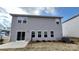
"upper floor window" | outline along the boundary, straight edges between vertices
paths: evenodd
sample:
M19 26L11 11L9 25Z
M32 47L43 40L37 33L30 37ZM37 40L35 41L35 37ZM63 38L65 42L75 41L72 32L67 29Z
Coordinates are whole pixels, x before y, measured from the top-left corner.
M54 38L54 32L52 31L50 33L52 38L53 36Z
M59 24L59 22L56 22L56 24Z
M56 24L59 24L60 22L60 20L58 19L56 19Z
M44 37L47 37L47 32L45 30L44 35Z
M21 20L18 20L18 23L21 23Z
M27 23L27 19L29 18L26 17L17 17L18 23L22 23L20 22L24 23Z
M23 23L26 23L28 21L24 20L23 19Z
M38 31L38 37L41 37L41 31Z

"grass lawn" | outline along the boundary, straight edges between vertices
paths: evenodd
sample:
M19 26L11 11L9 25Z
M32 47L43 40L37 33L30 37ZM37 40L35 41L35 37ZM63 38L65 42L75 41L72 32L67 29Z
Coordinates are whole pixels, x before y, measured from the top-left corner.
M60 42L33 42L28 44L25 48L21 48L11 49L5 49L2 51L79 51L79 40L78 38L76 42L75 40L75 44L71 44Z

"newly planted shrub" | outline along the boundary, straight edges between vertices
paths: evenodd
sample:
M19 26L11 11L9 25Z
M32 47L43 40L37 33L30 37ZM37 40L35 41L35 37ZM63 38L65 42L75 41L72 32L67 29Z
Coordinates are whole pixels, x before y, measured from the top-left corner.
M0 44L3 44L4 39L0 39Z
M70 39L67 37L62 37L62 41L66 43L70 43Z

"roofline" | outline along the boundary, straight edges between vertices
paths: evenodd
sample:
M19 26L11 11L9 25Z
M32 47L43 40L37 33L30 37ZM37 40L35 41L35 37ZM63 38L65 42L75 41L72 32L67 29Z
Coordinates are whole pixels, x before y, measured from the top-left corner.
M73 18L77 18L75 17L79 16L79 14L78 14L74 16L73 16L69 19L63 22L64 23L65 23L73 19Z
M46 18L59 18L60 19L64 17L56 16L46 16L36 15L32 15L20 14L11 14L9 15L16 16L24 16L31 17L35 17Z

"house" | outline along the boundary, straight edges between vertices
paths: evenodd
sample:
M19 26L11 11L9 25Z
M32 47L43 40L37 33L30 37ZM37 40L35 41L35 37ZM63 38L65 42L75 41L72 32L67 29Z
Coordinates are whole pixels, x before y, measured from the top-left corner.
M38 41L45 40L60 40L62 37L62 31L61 18L63 17L52 16L48 16L34 15L29 15L15 14L10 14L12 15L12 19L11 34L11 41L14 41L27 40L25 41L30 40L34 40L32 41L40 40Z
M74 16L67 20L68 21L63 22L62 26L63 28L63 36L70 37L74 37L79 38L79 14L78 14Z

